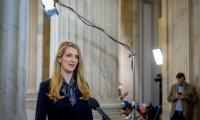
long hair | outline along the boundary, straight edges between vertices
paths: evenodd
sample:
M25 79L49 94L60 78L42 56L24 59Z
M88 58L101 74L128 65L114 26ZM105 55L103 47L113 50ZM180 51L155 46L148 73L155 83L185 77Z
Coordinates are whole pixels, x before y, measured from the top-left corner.
M74 71L73 72L74 75L77 80L78 89L79 89L82 95L81 99L87 100L90 96L90 93L88 85L85 78L84 71L83 62L81 54L80 49L77 45L72 42L64 41L66 42L62 42L59 47L56 56L53 71L50 82L50 91L48 95L50 99L54 100L55 101L59 100L65 97L60 95L60 91L62 84L61 63L60 65L59 60L59 58L61 58L65 52L66 49L70 47L71 47L77 50L78 52L78 63Z

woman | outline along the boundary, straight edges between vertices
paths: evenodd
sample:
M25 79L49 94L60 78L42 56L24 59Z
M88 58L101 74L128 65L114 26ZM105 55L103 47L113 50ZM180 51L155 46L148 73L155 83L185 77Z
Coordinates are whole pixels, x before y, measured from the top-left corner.
M45 81L40 84L40 88L37 101L36 113L35 120L46 120L46 117L48 117L48 120L91 120L93 119L92 115L92 111L89 107L87 101L90 96L90 92L86 81L84 76L83 63L79 47L75 44L71 42L62 42L59 47L57 53L54 65L54 69L53 71L52 78L49 80Z

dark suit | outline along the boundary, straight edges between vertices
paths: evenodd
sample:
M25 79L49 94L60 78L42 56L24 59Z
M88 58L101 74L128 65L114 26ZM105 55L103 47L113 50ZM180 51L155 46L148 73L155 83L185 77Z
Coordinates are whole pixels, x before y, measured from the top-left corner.
M46 120L47 117L48 119L49 120L93 120L92 114L92 110L90 109L86 100L84 100L78 99L76 104L72 107L69 102L69 101L66 97L63 99L59 100L55 102L48 97L47 95L49 92L49 90L50 80L46 81L45 81L40 84L40 88L37 101L36 111L35 120ZM79 90L78 90L76 94L79 99L81 95L81 94Z
M187 83L185 83L185 89L183 93L183 96L188 96L184 99L183 99L182 103L183 109L183 113L182 113L185 120L192 120L193 116L193 107L197 102L198 104L199 98L198 100L197 92L194 86L191 85ZM168 101L171 102L172 102L172 106L170 116L171 118L174 115L177 102L176 96L178 93L178 85L177 83L173 85L172 86L169 93L168 97Z

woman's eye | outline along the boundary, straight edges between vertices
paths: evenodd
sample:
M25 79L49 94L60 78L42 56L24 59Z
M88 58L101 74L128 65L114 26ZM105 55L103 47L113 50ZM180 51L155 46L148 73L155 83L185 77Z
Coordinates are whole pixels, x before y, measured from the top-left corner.
M69 57L72 55L68 54L65 56Z

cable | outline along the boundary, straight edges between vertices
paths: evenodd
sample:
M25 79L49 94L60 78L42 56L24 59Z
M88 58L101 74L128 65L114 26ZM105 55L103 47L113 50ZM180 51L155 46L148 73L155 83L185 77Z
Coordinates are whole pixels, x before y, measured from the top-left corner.
M135 52L130 51L132 50L131 49L127 44L120 42L114 38L110 35L103 29L102 28L95 25L84 17L82 16L72 8L64 4L58 0L55 0L55 2L61 6L62 6L68 9L74 13L75 14L76 14L79 19L85 24L92 27L97 29L102 32L109 38L115 42L120 44L126 48L131 52L131 56L132 54L133 52L134 54L135 56ZM129 56L130 58L130 55Z

